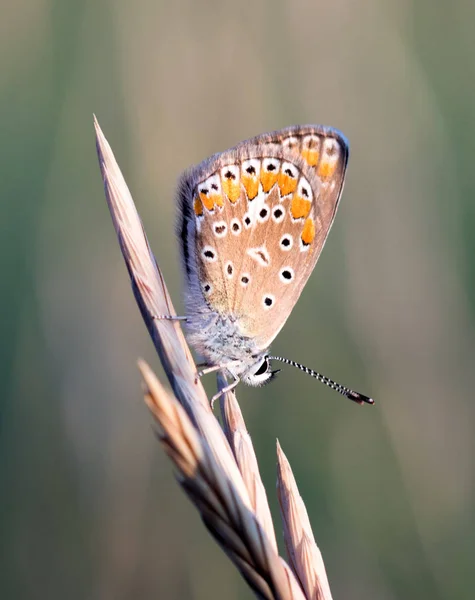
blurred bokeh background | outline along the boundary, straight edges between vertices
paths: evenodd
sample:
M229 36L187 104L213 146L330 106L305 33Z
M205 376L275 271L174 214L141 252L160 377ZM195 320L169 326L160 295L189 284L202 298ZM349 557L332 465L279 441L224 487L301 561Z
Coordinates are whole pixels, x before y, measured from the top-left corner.
M154 351L135 305L104 198L94 147L92 112L96 113L128 182L178 309L182 307L179 259L174 233L176 180L183 169L250 136L292 124L314 122L340 127L352 143L349 170L341 207L324 252L303 295L273 349L378 399L375 408L357 407L296 370L285 369L274 384L259 390L241 387L238 396L254 442L280 533L275 487L275 437L279 438L293 468L324 558L335 599L473 599L475 476L475 234L475 4L462 0L267 1L212 2L21 0L2 5L0 45L1 334L0 339L0 597L7 599L241 599L253 597L235 570L216 546L174 480L173 471L154 437L142 399L136 359L142 355L161 373Z

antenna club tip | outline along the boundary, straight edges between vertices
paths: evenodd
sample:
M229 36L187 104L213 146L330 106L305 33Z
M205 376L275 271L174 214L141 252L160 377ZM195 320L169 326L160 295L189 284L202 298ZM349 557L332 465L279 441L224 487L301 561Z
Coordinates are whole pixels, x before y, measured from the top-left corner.
M359 393L351 391L347 395L347 397L360 405L368 404L370 405L374 405L375 401L371 398Z

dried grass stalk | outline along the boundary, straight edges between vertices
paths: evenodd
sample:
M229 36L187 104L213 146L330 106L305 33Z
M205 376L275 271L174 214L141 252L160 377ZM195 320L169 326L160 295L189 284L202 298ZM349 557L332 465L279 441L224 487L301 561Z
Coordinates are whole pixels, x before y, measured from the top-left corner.
M162 275L154 258L130 193L108 144L95 118L97 149L107 201L130 277L135 297L174 393L167 392L144 361L138 364L146 384L146 401L159 427L159 436L166 451L178 470L179 482L199 511L204 522L225 552L236 565L258 597L269 599L303 600L307 598L331 599L323 562L311 532L306 511L295 484L288 464L279 447L279 494L284 522L284 535L293 570L278 556L276 540L266 495L251 441L234 394L230 392L220 399L226 437L213 414L201 383L195 379L196 367L178 322L157 320L154 315L176 315Z
M220 397L220 406L224 430L235 457L238 466L250 497L252 507L259 521L267 533L269 540L277 554L277 544L271 515L266 493L260 474L257 460L251 439L246 427L239 405L233 392L229 392ZM218 387L221 389L227 385L225 379L220 375L218 379Z
M259 597L271 599L276 598L286 598L305 599L302 590L288 567L283 564L272 544L268 541L253 512L243 502L235 487L234 482L229 480L216 461L208 440L199 434L179 402L163 388L149 367L143 361L139 365L147 387L146 401L159 426L159 435L166 451L179 470L179 481L192 501L197 507L207 527L239 569Z
M328 600L332 598L324 564L321 553L315 541L305 505L299 493L298 488L289 463L278 441L277 443L278 469L277 487L279 501L284 527L284 537L290 562L293 569L300 581L307 598L314 598L318 600Z

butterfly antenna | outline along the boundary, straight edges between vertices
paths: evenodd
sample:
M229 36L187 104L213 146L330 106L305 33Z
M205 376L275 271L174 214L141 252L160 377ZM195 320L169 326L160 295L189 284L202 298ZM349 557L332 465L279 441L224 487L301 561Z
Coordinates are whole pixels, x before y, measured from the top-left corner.
M289 359L281 357L269 356L269 360L276 360L297 368L309 375L315 378L319 381L328 386L342 395L361 405L365 403L373 405L375 400L364 395L354 391L340 384L313 370L308 368L301 364Z

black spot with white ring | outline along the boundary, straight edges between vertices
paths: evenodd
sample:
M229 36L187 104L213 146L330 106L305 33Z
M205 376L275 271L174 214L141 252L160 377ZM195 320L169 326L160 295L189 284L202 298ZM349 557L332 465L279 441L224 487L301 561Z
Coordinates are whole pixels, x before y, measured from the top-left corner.
M270 212L269 208L265 206L264 207L260 209L258 216L258 221L262 223L268 220Z
M217 259L217 254L215 249L210 246L205 246L202 251L201 255L204 260L208 262L215 262Z
M231 220L230 228L231 232L235 235L239 235L241 233L242 227L240 222L239 219L235 218Z
M281 250L285 251L289 251L292 248L293 244L293 237L289 234L284 234L281 238L279 243Z
M220 221L215 223L214 223L213 227L215 235L220 238L225 237L227 233L227 225L224 221Z
M284 219L285 215L285 210L283 206L277 205L279 206L274 207L273 211L272 212L272 216L273 220L277 223L279 223Z
M294 278L294 270L290 267L286 266L280 270L279 275L280 280L285 284L288 284L292 282Z
M262 164L262 168L264 172L272 173L276 173L279 169L280 165L280 161L276 159L272 158L268 158L264 159Z

